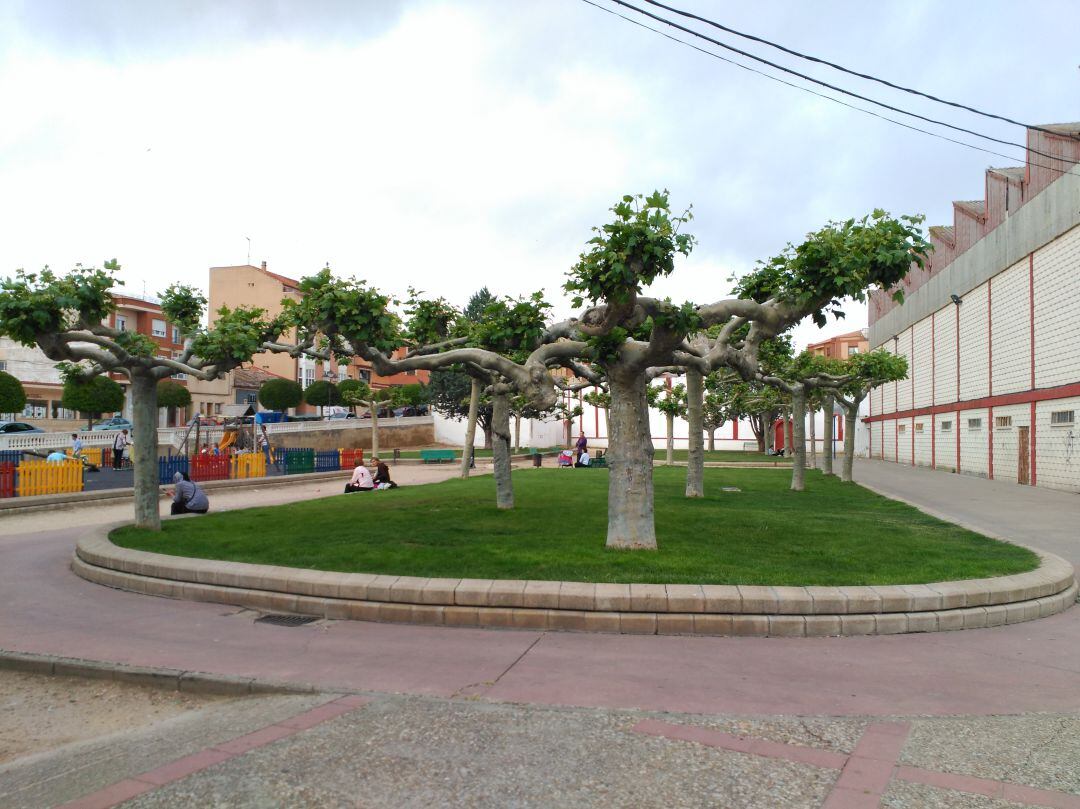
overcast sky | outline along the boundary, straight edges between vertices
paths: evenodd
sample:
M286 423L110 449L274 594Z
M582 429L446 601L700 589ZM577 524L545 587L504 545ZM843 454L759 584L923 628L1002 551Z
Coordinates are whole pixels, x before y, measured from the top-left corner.
M1021 151L960 136L1015 158L987 155L898 127L713 59L575 0L432 2L132 0L0 1L0 272L120 258L129 291L155 293L176 279L205 287L208 266L247 262L249 236L252 262L296 278L329 265L398 294L411 285L461 304L481 285L513 296L544 287L561 316L571 311L559 287L590 234L621 194L667 187L677 208L693 203L699 248L653 293L704 303L727 295L728 279L833 218L860 216L878 205L896 213L926 213L930 224L952 224L951 200L982 198L985 167L1022 164ZM1036 124L1080 119L1080 6L1070 0L1031 3L718 2L667 0L728 25L893 81ZM1024 131L924 102L718 34L735 45L871 96L1020 143ZM796 333L800 343L865 325L865 308L853 304L847 322L820 333L806 325Z

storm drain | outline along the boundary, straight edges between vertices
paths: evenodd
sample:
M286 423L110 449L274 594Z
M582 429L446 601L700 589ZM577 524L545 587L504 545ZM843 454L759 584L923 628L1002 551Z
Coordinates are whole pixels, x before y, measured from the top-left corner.
M256 619L255 622L278 626L291 627L299 626L311 623L320 619L316 616L310 616L283 614L267 614Z

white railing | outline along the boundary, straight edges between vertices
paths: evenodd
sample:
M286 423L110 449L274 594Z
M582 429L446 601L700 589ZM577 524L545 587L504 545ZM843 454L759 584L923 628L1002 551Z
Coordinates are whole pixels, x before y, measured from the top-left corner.
M358 418L266 424L267 431L270 435L356 429L370 429L371 420ZM0 450L47 449L71 447L71 432L57 433L23 433L0 435ZM118 431L85 431L77 433L85 446L112 446ZM380 428L385 428L429 424L434 423L431 415L407 417L384 417L379 419ZM188 427L175 428L158 428L158 445L170 445L179 448L188 432ZM200 426L200 440L219 441L223 434L223 426ZM190 440L194 440L194 430L191 430Z

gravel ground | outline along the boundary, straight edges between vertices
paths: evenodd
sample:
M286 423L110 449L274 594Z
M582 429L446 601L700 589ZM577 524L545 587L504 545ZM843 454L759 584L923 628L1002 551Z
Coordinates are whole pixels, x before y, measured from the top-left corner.
M991 798L984 796L941 789L925 785L907 783L894 780L889 786L880 803L881 809L1023 809L1027 809L1027 805Z
M754 807L819 807L831 787L837 772L640 735L628 731L642 715L619 712L531 708L520 706L396 697L386 698L306 732L212 768L130 802L130 809L186 805L208 807L514 807Z
M193 695L107 681L64 677L48 677L18 672L0 671L0 763L72 743L151 725L220 700L220 698Z
M1033 714L1035 715L970 718L948 718L914 722L901 762L934 770L1008 781L1040 788L1080 794L1080 716Z

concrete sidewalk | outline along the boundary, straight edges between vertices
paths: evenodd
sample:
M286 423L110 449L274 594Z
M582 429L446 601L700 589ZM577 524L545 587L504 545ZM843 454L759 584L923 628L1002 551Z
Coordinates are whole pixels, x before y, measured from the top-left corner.
M987 535L1037 547L1080 565L1080 494L1028 486L882 461L858 459L854 466L854 477L857 482L880 493L912 504L926 512Z

